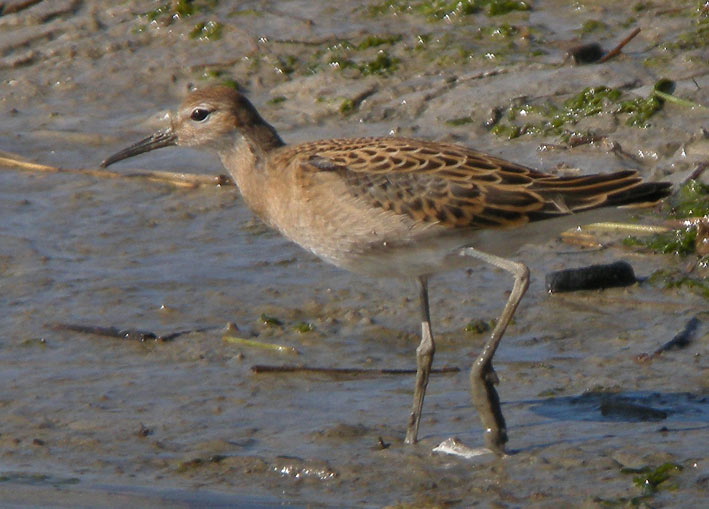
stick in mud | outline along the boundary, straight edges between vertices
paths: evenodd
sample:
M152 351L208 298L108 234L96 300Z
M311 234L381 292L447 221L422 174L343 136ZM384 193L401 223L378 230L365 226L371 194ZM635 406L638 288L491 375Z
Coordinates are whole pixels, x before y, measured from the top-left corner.
M173 340L179 336L196 332L203 332L222 328L214 326L178 331L164 335L159 335L154 332L128 328L126 329L115 327L96 326L76 324L57 323L46 325L53 330L64 330L86 334L92 334L101 336L131 340L143 342L149 341L162 342L168 342Z
M128 173L123 173L102 169L65 169L48 165L30 162L12 153L0 151L0 166L4 166L25 171L80 174L102 178L144 178L151 181L171 183L176 186L193 188L205 185L224 186L234 186L234 181L227 175L208 175L177 172L143 170L138 172Z
M416 373L416 369L381 369L359 368L335 368L283 365L279 366L269 365L255 365L250 368L253 373L281 373L304 372L320 373L333 375L362 374L389 375L407 375ZM440 374L457 373L461 369L457 367L445 367L438 369L432 369L430 374Z
M656 356L668 350L681 349L686 347L689 345L694 334L698 328L700 321L695 315L688 322L683 330L678 333L669 341L653 352L653 356Z
M633 38L639 34L641 30L640 28L636 28L624 39L614 48L608 52L598 60L598 63L602 63L616 56L621 52L622 48L630 42Z

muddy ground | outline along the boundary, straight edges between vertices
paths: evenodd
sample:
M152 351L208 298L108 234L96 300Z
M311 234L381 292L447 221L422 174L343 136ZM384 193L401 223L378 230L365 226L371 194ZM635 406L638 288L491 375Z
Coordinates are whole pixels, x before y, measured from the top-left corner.
M510 438L508 458L481 456L471 461L430 452L435 445L454 435L470 446L481 446L481 429L468 395L466 371L485 336L465 328L470 321L495 319L512 284L506 274L483 267L438 276L431 282L432 318L439 345L434 367L457 366L461 372L435 376L429 386L418 446L402 445L413 383L412 375L254 374L251 366L292 364L344 368L414 368L419 312L413 283L370 279L345 273L300 250L254 220L232 186L187 188L132 177L137 168L208 174L225 173L214 155L170 148L116 165L120 178L72 172L41 172L0 162L0 499L5 507L439 506L544 507L583 506L698 507L709 491L708 444L707 299L699 287L665 285L649 277L659 272L688 273L703 282L696 255L654 254L621 246L620 235L604 238L601 250L572 246L555 239L526 247L517 256L530 265L533 281L495 360ZM448 2L336 1L154 2L150 1L0 0L0 150L55 168L96 170L102 158L158 129L191 86L227 81L240 86L289 143L322 137L394 134L457 142L548 171L588 173L633 168L649 179L681 183L709 158L708 111L691 104L709 105L709 24L702 2L531 2L532 9L493 15L486 5L476 12L440 8ZM545 294L544 275L552 270L620 260L630 261L641 281L630 287L556 295ZM56 323L139 329L162 334L193 330L168 342L126 340L51 328ZM686 102L668 102L646 119L619 110L621 102L648 98L660 78L675 80L674 96ZM597 42L607 51L637 27L642 30L617 56L604 63L574 65L567 52L576 44ZM602 100L600 111L570 111L567 101L591 86L618 89L620 98ZM637 359L673 338L695 316L700 322L688 346L642 362ZM238 336L296 348L299 356L222 340L225 323L237 324ZM626 219L641 224L660 224L664 212L659 209ZM561 126L548 123L561 110L567 111Z

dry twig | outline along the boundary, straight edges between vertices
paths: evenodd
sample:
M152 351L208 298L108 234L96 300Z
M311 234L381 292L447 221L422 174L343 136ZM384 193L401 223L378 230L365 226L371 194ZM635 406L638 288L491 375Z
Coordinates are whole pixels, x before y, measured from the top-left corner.
M169 183L178 187L194 188L205 185L230 186L234 185L233 179L226 175L208 175L162 171L151 171L143 170L131 173L123 173L102 169L66 169L32 162L11 153L0 151L0 167L4 166L24 171L78 174L104 178L142 178L152 181Z

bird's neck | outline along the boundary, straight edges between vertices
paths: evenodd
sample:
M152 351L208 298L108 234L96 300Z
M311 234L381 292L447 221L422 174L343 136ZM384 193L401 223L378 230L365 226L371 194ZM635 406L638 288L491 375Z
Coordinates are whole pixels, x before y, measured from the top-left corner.
M276 130L260 116L253 106L244 99L246 103L242 109L236 114L236 125L233 133L235 137L218 151L225 168L229 171L240 186L239 181L253 173L265 172L265 163L270 152L285 145Z
M235 181L247 206L255 213L263 218L265 214L264 191L266 185L269 154L274 150L285 145L274 128L264 121L246 130L242 130L232 146L228 149L220 152L220 157L224 166L229 172Z
M258 116L258 121L254 123L247 128L242 130L243 137L246 142L258 151L265 153L282 146L285 144L280 137L275 128Z

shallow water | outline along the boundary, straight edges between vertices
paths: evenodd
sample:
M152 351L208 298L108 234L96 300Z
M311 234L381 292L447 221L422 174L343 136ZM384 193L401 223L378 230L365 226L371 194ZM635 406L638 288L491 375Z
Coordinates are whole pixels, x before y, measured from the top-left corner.
M294 374L254 374L249 367L259 364L365 368L414 368L419 312L413 283L354 277L322 262L255 222L232 187L185 189L135 178L107 179L67 173L47 174L0 168L0 445L0 498L5 506L288 506L479 505L556 507L625 500L643 493L621 469L677 464L683 468L643 502L655 506L696 506L707 491L707 354L706 299L687 291L642 284L623 289L549 296L544 293L545 272L626 258L642 278L659 268L687 264L688 259L632 253L616 248L585 252L552 239L520 251L533 273L532 284L495 359L512 455L501 460L487 455L470 461L430 453L432 447L451 435L474 447L481 444L480 424L470 403L466 371L485 337L462 331L471 319L496 317L512 284L505 273L480 267L435 277L431 284L432 319L439 344L434 367L458 366L461 373L434 376L428 389L418 446L402 445L414 376ZM164 125L164 113L177 104L189 83L201 83L204 64L223 69L247 88L251 98L289 141L335 136L398 134L461 142L535 167L578 166L587 172L636 167L647 177L679 180L707 157L706 115L668 104L647 129L629 129L603 117L583 124L606 134L632 158L592 145L557 151L537 151L540 143L559 143L555 137L498 138L481 126L492 105L505 106L515 97L573 94L591 83L642 90L664 74L678 79L678 95L709 105L706 49L690 49L656 67L642 64L660 43L693 26L685 14L634 13L609 1L566 8L561 2L537 2L533 13L490 18L480 14L463 23L429 22L417 15L364 16L357 2L242 2L237 9L259 13L235 15L226 4L171 24L159 23L137 32L155 3L139 1L121 3L45 1L15 14L0 15L0 148L39 162L69 168L94 168L106 156ZM419 58L399 45L389 50L403 61L394 75L360 77L344 71L278 73L277 58L315 50L292 42L394 33L458 37L483 49L467 60ZM621 57L599 66L563 66L563 45L587 19L605 19L610 28L592 35L609 48L630 30L618 24L632 14L643 31ZM495 62L481 57L486 43L461 37L475 25L502 22L531 26L548 52L536 59L529 56L523 39ZM136 167L215 174L224 172L216 157L176 148L124 162L116 170L131 174ZM55 322L142 329L160 334L214 327L165 342L139 342L51 329ZM703 321L690 347L641 364L635 358L669 341L696 314ZM296 347L297 356L223 342L220 328L233 321L241 336ZM218 18L225 26L221 41L194 41L187 35L197 21ZM356 98L366 94L350 117L338 112L343 98ZM469 115L472 122L455 128L445 121ZM261 314L280 319L282 326L265 326ZM293 328L304 321L315 329L301 334Z

